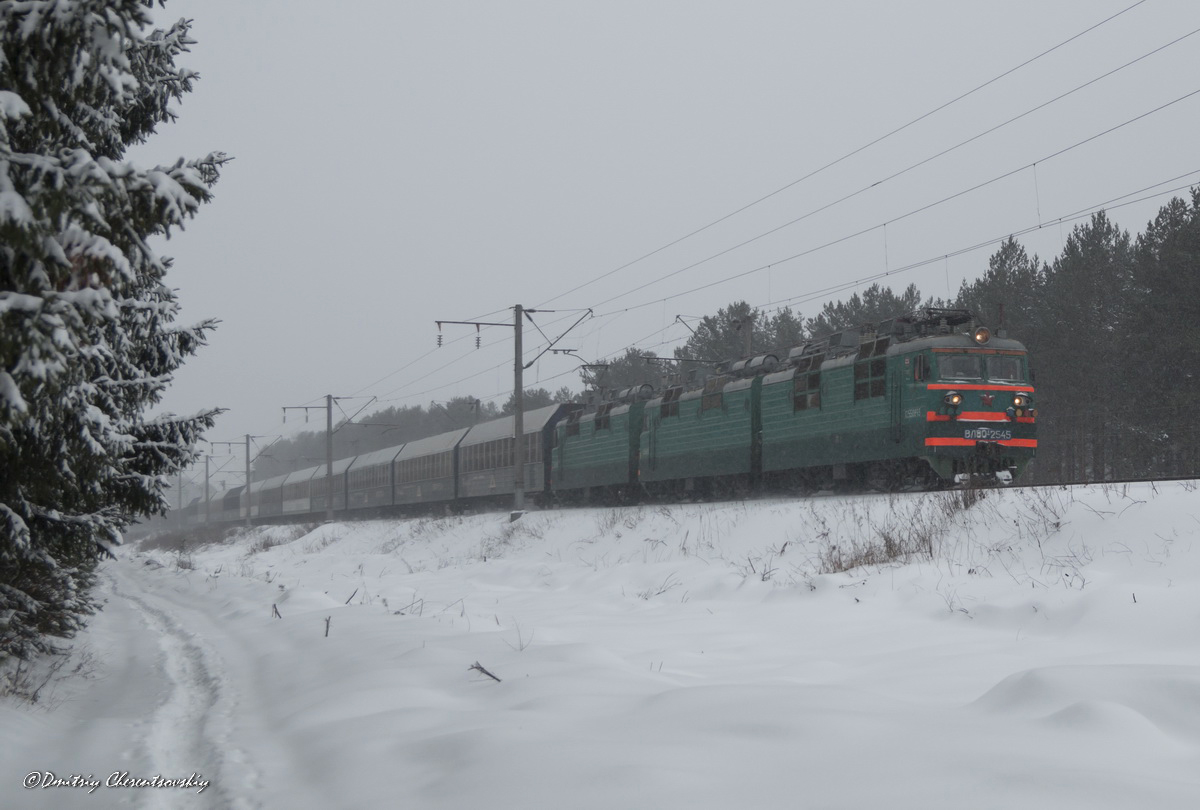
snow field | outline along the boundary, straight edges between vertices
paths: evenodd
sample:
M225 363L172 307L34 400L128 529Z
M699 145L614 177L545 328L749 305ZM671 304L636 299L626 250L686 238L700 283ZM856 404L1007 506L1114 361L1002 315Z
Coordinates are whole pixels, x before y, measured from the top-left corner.
M598 808L854 807L1192 808L1200 795L1200 495L1189 483L990 492L964 510L961 493L844 497L532 512L513 524L500 514L256 529L183 553L126 548L106 572L110 606L80 640L97 650L99 677L60 684L61 704L51 713L4 707L0 796L20 807L243 807ZM44 769L105 775L117 768L172 778L204 770L208 790L18 789L24 772ZM84 740L66 762L60 752L71 728L103 722L106 700L126 721L126 752ZM868 559L883 545L912 552L895 561L830 571L832 563ZM122 638L140 631L135 669L122 662ZM115 672L144 699L113 696Z

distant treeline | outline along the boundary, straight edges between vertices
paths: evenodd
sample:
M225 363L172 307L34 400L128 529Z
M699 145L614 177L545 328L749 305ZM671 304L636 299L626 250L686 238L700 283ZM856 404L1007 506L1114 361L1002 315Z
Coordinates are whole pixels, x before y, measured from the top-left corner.
M590 368L580 374L586 389L617 389L648 382L657 388L672 377L749 353L775 352L784 358L788 349L809 340L931 306L970 308L981 323L1004 330L1029 348L1037 391L1040 450L1026 480L1046 482L1199 475L1200 427L1186 415L1200 393L1200 188L1192 190L1190 201L1173 198L1135 239L1117 228L1102 211L1072 230L1060 255L1047 263L1010 238L991 256L982 278L962 285L953 301L923 297L914 284L899 294L876 284L844 301L826 303L819 314L809 319L787 308L767 314L741 300L699 320L690 339L667 359L633 347L601 368ZM513 397L501 409L472 397L459 397L444 403L386 409L335 428L334 458L342 458L388 447L512 413ZM325 432L313 430L274 444L254 462L256 480L325 462ZM525 409L585 398L563 387L555 392L535 388L525 391Z

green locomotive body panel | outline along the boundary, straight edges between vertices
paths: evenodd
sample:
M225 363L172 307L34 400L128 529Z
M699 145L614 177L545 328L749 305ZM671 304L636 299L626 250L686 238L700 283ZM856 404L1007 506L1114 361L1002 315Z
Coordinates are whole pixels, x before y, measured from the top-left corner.
M899 450L890 440L890 413L886 398L854 399L854 369L851 360L841 358L826 362L822 368L818 399L810 407L796 408L796 397L806 395L795 391L795 369L768 376L763 385L762 418L763 472L770 472L810 467L862 462L899 454Z
M553 454L552 474L553 490L561 491L629 485L636 479L636 456L646 402L639 401L626 405L616 405L602 413L598 412L579 416L575 419L562 422L558 426L557 446Z
M647 403L645 426L639 448L639 477L643 483L752 474L754 468L755 444L754 437L758 421L761 377L750 380L720 381L706 389L665 395Z

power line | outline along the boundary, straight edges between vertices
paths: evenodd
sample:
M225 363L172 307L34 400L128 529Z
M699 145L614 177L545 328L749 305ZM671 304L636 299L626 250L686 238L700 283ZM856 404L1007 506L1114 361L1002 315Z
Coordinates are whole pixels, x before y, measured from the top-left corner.
M1004 78L1141 5L1147 0L1139 0L1131 5L973 88L929 111L785 185L721 217L624 264L542 302L539 306L545 306L613 275L707 230L827 170L922 121Z
M664 302L741 278L777 265L797 259L858 237L926 211L1046 162L1179 103L1200 93L1197 89L1166 103L1034 161L957 192L888 220L833 239L811 248L775 260L769 263L698 286L685 291L624 308L629 311ZM685 271L689 267L675 271L593 305L599 307L652 286Z
M1196 169L1108 200L1064 215L1059 217L963 247L884 272L844 282L789 298L770 309L759 309L763 312L780 311L794 304L812 301L894 275L965 254L1049 227L1084 218L1101 210L1114 210L1193 187L1190 182L1144 196L1136 196L1152 189L1195 175L1200 175L1200 169ZM660 330L655 332L619 350L636 347ZM644 348L654 348L676 342L668 340Z
M913 170L933 161L1044 108L1141 61L1200 32L1198 28L1161 46L1057 96L919 161L863 187L759 234L661 277L660 281L707 263L805 220L878 187ZM608 303L617 298L611 298L600 304ZM639 287L630 292L635 292L643 288ZM1036 162L1032 165L1036 171ZM886 221L881 227L886 228Z
M823 205L773 228L669 273L595 305L600 306L614 301L726 255L873 189L891 180L975 141L1119 72L1200 32L1197 28L1048 100L970 137L853 192ZM1036 176L1037 162L1043 162L1062 153L1057 153L1014 171L1015 173L1031 166ZM881 227L885 229L887 225L897 220L892 220L851 235L858 236ZM997 182L1005 177L1001 176L988 182ZM1112 130L1108 130L1093 137L1099 137Z

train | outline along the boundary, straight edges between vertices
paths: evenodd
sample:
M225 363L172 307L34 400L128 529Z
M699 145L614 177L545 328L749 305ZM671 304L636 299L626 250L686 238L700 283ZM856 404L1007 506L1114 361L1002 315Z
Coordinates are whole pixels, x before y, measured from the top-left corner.
M802 343L785 353L744 357L707 372L697 370L655 386L648 383L610 392L595 392L589 404L561 403L524 412L524 458L514 459L514 418L510 416L333 462L331 475L324 464L236 487L209 501L198 499L172 517L187 524L253 522L366 516L423 509L459 510L498 504L513 496L518 470L524 475L524 491L539 503L632 502L645 498L693 498L743 494L760 489L801 492L830 488L929 489L978 483L1009 485L1020 476L1037 452L1035 390L1026 347L1003 332L978 325L969 310L929 308Z

